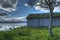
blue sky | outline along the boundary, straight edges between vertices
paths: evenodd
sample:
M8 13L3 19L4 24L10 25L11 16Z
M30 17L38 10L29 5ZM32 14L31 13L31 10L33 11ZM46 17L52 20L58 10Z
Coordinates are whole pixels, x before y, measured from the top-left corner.
M8 17L25 17L32 13L36 14L34 13L38 14L36 13L42 13L46 12L46 11L42 9L43 10L39 10L39 11L34 9L34 8L30 6L28 7L23 4L25 4L27 0L20 0L18 1L17 10L9 13L10 16ZM56 11L58 11L57 9ZM48 11L47 10L47 12L48 12Z
M27 7L23 4L25 4L27 0L19 0L17 7L17 10L13 12L9 13L10 17L23 17L29 15L27 14L36 13L40 13L44 11L38 11L36 10L32 7Z

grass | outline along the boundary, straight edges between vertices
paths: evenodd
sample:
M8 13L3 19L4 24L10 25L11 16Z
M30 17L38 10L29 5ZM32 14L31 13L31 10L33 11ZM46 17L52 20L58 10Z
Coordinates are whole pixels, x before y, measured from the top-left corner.
M0 40L60 40L60 27L54 27L53 30L54 34L54 38L53 38L49 35L48 28L36 28L26 27L22 27L20 28L15 29L8 31L1 31L0 34Z

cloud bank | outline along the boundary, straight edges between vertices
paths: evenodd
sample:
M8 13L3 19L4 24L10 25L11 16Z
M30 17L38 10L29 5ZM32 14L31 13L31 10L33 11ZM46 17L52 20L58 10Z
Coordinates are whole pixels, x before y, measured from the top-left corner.
M26 21L26 17L12 17L10 18L4 18L0 19L0 20L7 21Z
M5 11L11 12L12 11L16 11L16 7L18 2L18 0L0 0L0 9L4 10Z
M45 12L49 12L49 9L42 8L38 6L37 8L37 6L33 8L35 8L35 10L39 10ZM60 6L56 6L58 7L55 7L53 12L60 12Z

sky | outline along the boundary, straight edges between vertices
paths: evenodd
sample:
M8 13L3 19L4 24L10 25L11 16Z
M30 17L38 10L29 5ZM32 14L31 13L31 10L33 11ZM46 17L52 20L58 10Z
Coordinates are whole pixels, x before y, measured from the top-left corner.
M33 7L29 6L28 7L23 4L25 4L27 0L19 0L17 6L17 10L14 12L10 13L11 15L11 17L25 17L32 13L33 14L42 13L49 12L46 10L42 10L44 9L40 10L35 10ZM56 12L60 12L59 8L55 8L54 12L55 11Z
M25 6L24 4L25 4L27 0L19 0L17 6L17 10L9 13L10 17L25 17L32 13L32 14L37 13L42 13L43 11L38 10L38 11L34 9L34 8L30 6L30 7Z
M13 18L17 18L20 19L25 18L30 14L37 14L49 12L48 10L43 10L45 9L39 10L35 10L33 7L29 6L28 7L24 5L27 1L28 0L18 0L17 8L16 11L8 12L8 16L6 17L11 17L13 20ZM55 11L56 12L60 12L60 8L59 7L55 8L54 12Z

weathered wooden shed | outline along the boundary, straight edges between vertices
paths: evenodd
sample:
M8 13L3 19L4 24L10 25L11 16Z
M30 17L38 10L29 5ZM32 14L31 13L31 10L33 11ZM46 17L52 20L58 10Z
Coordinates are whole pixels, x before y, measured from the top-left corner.
M49 26L50 18L50 14L48 13L45 13L41 14L29 14L27 17L27 26L37 27L44 26ZM52 22L53 26L60 26L60 13L54 13L52 18Z

